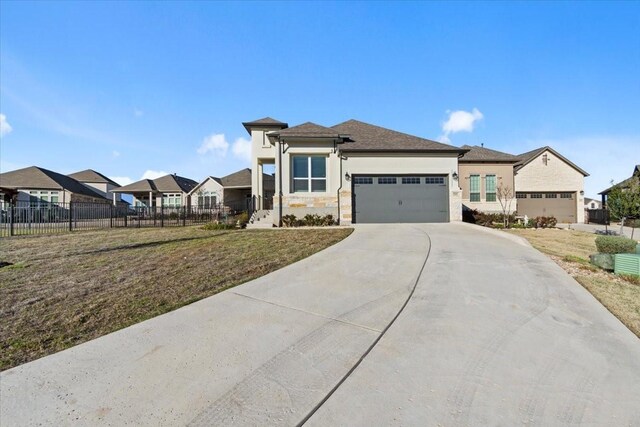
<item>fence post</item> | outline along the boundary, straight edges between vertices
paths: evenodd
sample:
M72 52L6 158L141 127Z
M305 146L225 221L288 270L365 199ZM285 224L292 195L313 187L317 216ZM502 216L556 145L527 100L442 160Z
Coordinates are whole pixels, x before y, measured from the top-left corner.
M12 203L10 206L10 236L14 236L14 221L15 211L15 207Z
M73 227L73 204L70 200L69 205L69 231L72 231Z
M186 226L186 206L184 206L182 207L183 213L183 226Z
M161 204L160 210L161 216L161 227L164 227L164 204Z
M113 228L113 206L114 205L110 204L110 228Z

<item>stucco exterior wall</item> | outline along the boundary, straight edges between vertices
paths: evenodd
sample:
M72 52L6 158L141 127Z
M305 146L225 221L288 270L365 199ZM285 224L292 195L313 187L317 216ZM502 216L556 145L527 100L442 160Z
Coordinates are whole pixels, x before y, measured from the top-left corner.
M198 198L200 194L209 193L209 195L214 195L216 198L216 203L222 203L223 201L224 193L222 185L216 181L210 178L206 178L204 182L199 185L190 195L191 202L191 206L195 207L199 207L198 202Z
M546 150L537 157L516 172L515 177L515 187L518 192L576 192L576 209L577 215L576 219L578 223L584 223L584 175L552 153ZM548 155L546 165L543 159L544 154Z
M112 184L106 183L98 183L80 182L84 185L88 187L102 195L111 201L113 201L113 197L114 193L112 193L113 190L119 188ZM116 192L116 202L120 202L122 200L120 194Z
M263 196L265 192L261 182L263 170L262 168L262 164L271 164L275 163L277 152L276 147L270 143L269 139L265 133L276 130L272 127L268 128L257 128L252 128L251 133L252 161L251 169L252 173L251 194L256 197L256 201Z
M517 200L515 197L513 164L495 163L459 163L459 180L462 191L461 203L469 209L476 209L479 211L491 213L502 213L502 207L499 201L489 202L486 199L486 175L496 175L496 188L501 184L506 188L510 188L512 193L512 198L507 201L507 205L510 201L510 209L512 213L517 210ZM470 175L480 175L480 202L474 202L470 201Z

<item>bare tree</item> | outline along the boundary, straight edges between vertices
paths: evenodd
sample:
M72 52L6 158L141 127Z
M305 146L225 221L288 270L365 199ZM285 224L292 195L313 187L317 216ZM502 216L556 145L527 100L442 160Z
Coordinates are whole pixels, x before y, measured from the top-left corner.
M511 213L511 206L514 196L513 189L508 186L504 186L501 182L496 189L496 196L501 206L503 214L503 224L505 228L509 228L509 217Z

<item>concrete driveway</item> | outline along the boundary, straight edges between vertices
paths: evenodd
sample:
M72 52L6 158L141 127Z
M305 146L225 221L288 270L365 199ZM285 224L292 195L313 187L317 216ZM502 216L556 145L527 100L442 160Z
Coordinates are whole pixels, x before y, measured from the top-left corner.
M308 425L572 425L640 425L640 341L553 262L514 237L463 224L359 226L351 237L321 253L264 277L176 311L0 374L0 422L5 425L295 425L305 420Z

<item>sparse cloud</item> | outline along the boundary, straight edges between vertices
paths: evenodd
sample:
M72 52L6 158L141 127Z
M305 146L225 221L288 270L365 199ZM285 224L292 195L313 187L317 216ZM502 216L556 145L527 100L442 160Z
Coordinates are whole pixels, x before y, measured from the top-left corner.
M151 170L146 170L140 179L150 179L152 180L169 174L168 172Z
M251 154L252 154L251 150L252 146L251 145L251 141L241 137L236 139L232 146L232 152L236 157L245 161L250 162L251 160Z
M134 108L133 113L135 117L142 117L144 115L144 111L138 108Z
M439 137L441 141L448 143L450 142L449 135L460 132L472 132L477 122L484 118L483 114L476 108L475 108L470 112L462 110L453 111L447 110L448 117L447 120L442 123L442 135Z
M197 150L197 154L204 155L210 154L216 157L225 157L227 153L230 144L227 142L224 134L213 134L204 138L202 143Z
M113 152L112 150L112 156L114 159L120 157L121 153L118 151L114 150Z
M125 186L130 184L134 182L131 178L122 176L109 176L109 178L122 186Z
M13 129L11 125L8 122L5 115L4 114L0 114L0 137L3 137L10 133Z
M591 175L585 179L585 197L599 198L598 193L610 186L610 181L619 182L630 177L638 160L628 154L636 152L640 144L640 136L582 136L566 138L530 140L526 141L521 150L523 152L548 145Z

